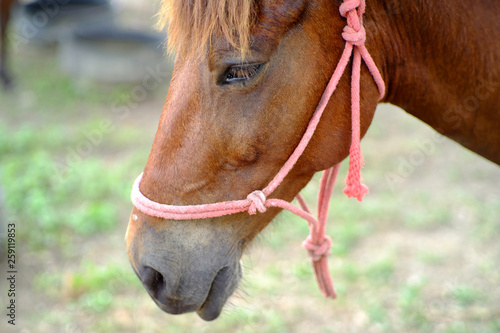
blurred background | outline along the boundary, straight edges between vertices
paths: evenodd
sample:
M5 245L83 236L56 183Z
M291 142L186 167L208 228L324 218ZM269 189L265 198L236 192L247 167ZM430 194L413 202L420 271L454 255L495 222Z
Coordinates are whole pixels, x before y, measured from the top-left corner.
M329 265L339 296L335 301L324 299L318 291L306 251L299 246L309 232L305 222L288 213L281 213L258 238L243 259L244 280L217 321L206 323L193 314L170 316L155 307L130 267L123 240L131 207L129 195L133 180L144 169L167 91L172 66L161 46L166 35L153 31L155 3L136 0L88 0L23 3L15 6L9 32L9 68L14 82L11 88L0 91L0 208L1 241L6 242L6 223L16 224L16 327L6 324L7 285L2 286L0 332L382 332L500 332L500 167L466 150L395 107L381 104L362 146L366 163L362 174L371 191L362 204L341 194L347 165L343 165L333 197L327 231L334 241ZM305 197L314 202L317 179L304 190ZM7 264L2 252L1 282L6 284Z

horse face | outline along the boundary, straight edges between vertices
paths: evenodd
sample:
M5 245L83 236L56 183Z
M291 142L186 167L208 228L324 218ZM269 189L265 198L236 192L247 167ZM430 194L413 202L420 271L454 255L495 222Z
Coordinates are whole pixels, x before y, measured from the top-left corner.
M242 199L255 190L264 188L279 170L297 145L312 115L343 48L340 32L345 24L338 15L338 8L328 1L306 5L304 1L285 1L277 5L275 0L272 5L263 4L259 11L258 23L252 32L250 51L243 60L224 38L213 36L206 55L197 57L177 57L167 98L141 184L141 191L147 197L157 202L174 205L190 205ZM241 276L239 261L246 246L273 218L280 210L271 207L264 213L253 215L242 213L216 218L185 221L163 220L146 215L133 208L126 237L128 254L133 267L150 295L162 310L174 314L195 311L205 320L216 319L225 302L235 289ZM332 100L309 146L294 168L272 195L290 201L310 179L315 172L331 166L347 156L350 139L349 100L349 82L345 79L340 82L337 94L341 100Z

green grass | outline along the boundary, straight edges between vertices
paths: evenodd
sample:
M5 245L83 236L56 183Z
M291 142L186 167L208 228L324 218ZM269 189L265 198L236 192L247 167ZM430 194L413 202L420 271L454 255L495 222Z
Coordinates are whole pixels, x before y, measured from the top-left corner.
M437 265L444 264L446 261L446 257L442 254L426 250L421 250L417 255L419 260L422 262L427 265Z
M104 160L94 157L88 157L70 168L62 165L57 159L56 154L64 151L64 147L71 145L71 141L62 140L58 135L52 135L52 129L39 129L26 127L19 131L12 131L5 128L1 131L0 142L15 142L15 145L3 145L0 153L4 161L0 166L0 182L5 189L5 203L11 219L20 223L29 223L31 228L21 228L21 237L32 246L40 247L63 242L62 235L67 233L85 236L111 230L117 225L117 201L123 201L128 191L125 181L127 176L127 165L110 168ZM45 231L43 232L31 232L32 228Z
M94 319L92 331L105 332L104 328L111 325L110 329L116 325L108 317L118 303L122 307L134 308L133 304L122 301L122 295L131 290L142 290L140 283L129 267L118 264L99 265L91 261L83 259L78 266L72 269L66 269L63 274L53 271L39 273L33 281L34 292L48 298L53 302L62 302L66 308L63 316L52 316L48 313L44 312L37 314L37 317L46 317L57 328L79 320L82 315Z
M416 281L414 282L409 282L404 285L400 289L398 300L398 304L401 312L403 321L410 327L418 328L420 330L424 330L428 329L432 326L427 317L425 311L425 305L422 300L421 293L422 295L422 289L425 284L423 281Z
M451 297L457 301L460 305L465 307L470 306L474 304L479 302L484 299L484 295L480 291L473 287L466 285L458 285L453 287L450 291Z
M395 260L395 256L390 256L392 257L387 257L380 259L377 261L372 263L368 266L365 269L363 276L370 280L374 284L385 284L389 280L390 280L394 272Z

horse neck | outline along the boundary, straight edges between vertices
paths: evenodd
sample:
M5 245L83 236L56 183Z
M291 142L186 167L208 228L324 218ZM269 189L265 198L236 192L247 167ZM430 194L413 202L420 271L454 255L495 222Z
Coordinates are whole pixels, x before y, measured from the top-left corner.
M438 131L488 159L500 164L500 133L497 129L500 125L500 102L498 98L500 86L500 3L494 0L473 2L465 2L461 0L437 0L419 1L377 0L367 4L366 25L368 36L373 42L373 47L381 50L378 54L386 79L388 90L385 101L399 106L409 113L430 125Z

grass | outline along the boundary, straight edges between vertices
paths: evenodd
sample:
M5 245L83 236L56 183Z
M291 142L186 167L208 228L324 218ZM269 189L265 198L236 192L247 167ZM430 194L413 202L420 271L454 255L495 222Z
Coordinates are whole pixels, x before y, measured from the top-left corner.
M131 269L124 249L123 238L130 209L129 194L131 183L144 166L154 134L166 87L154 93L125 114L113 113L113 105L131 106L130 86L108 86L74 82L58 70L51 50L32 49L47 56L34 58L29 51L13 60L19 84L16 93L0 95L0 177L9 221L16 223L24 270L22 293L34 301L19 298L23 308L19 327L38 332L78 331L103 332L371 332L498 332L500 328L498 317L500 275L499 268L500 192L493 184L500 176L499 169L447 141L439 143L434 153L395 186L391 186L383 174L398 171L399 162L420 146L418 141L431 137L430 130L394 110L380 110L363 144L366 164L362 174L371 191L363 203L345 199L340 190L347 167L343 165L332 201L328 231L333 240L330 270L340 298L335 301L323 299L317 288L307 254L299 245L308 233L307 223L285 212L264 231L243 261L245 268L243 284L217 321L205 324L194 314L171 316L163 314L149 298ZM313 204L318 182L313 181L302 193ZM396 126L386 127L388 120Z
M0 167L0 179L5 189L6 204L11 215L18 221L29 221L31 226L36 229L41 228L45 233L35 233L23 228L20 237L34 247L41 247L64 242L63 234L68 233L86 236L113 229L117 222L117 201L109 198L124 199L128 189L124 182L127 165L111 169L103 159L92 157L86 158L84 163L78 163L66 169L54 156L72 144L71 140L64 140L53 128L43 129L26 126L17 132L4 127L1 134L0 142L14 142L14 145L6 145L0 148L4 162Z
M485 299L480 291L473 287L466 285L459 285L453 287L450 291L451 296L457 301L459 305L464 306L462 307L470 306Z

